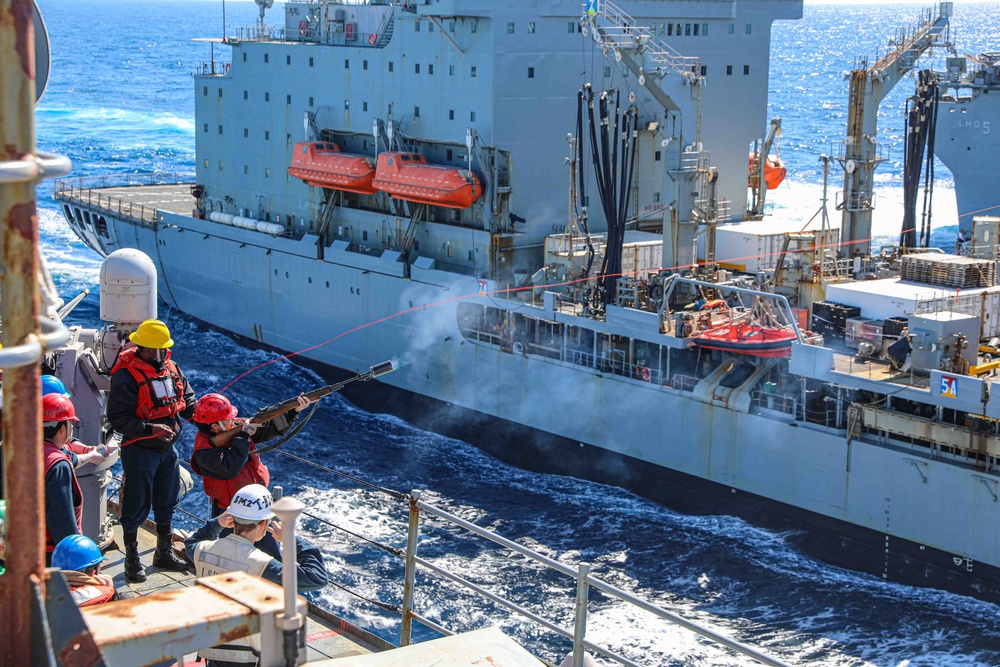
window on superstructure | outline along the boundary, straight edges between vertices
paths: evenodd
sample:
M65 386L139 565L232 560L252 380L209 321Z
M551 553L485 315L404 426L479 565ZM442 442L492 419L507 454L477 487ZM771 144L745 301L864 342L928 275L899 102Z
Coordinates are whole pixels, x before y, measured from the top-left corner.
M478 29L478 26L477 21L473 20L471 23L470 29L471 33L477 33Z
M311 57L309 59L309 67L313 67L314 65L314 59L315 58Z
M471 77L475 78L477 75L477 67L475 66L471 66Z
M536 31L536 23L532 21L527 23L527 32L530 34L534 34Z
M673 36L674 32L674 26L672 23L668 24L667 25L667 33L666 31L667 36Z
M707 67L706 65L702 65L700 69L701 76L706 76L707 74Z
M419 20L418 20L414 22L415 30L415 32L420 32L421 27L420 29L421 24Z
M508 22L507 27L507 34L514 34L515 32L515 23L513 22Z
M265 168L265 178L269 178L270 176L270 170L269 168Z
M223 127L224 126L220 125L218 127L218 134L221 135L223 134Z
M208 129L208 125L207 122L203 124L203 132L206 133L207 133Z
M291 57L290 55L286 55L286 65L291 65Z
M476 112L474 111L473 110L470 114L470 120L471 122L475 122L476 120Z
M247 55L245 52L242 54L242 58L243 62L246 62L247 60Z
M735 30L735 24L733 23L729 23L728 26L727 30L727 34L734 34Z
M244 175L248 175L249 170L249 166L245 164L244 167Z
M450 121L453 121L455 116L455 114L454 110L449 110L448 115Z
M365 100L363 103L363 112L367 112L368 110L368 104Z
M314 105L314 99L313 97L309 97L309 107L313 107Z
M675 35L677 36L681 36L682 34L682 24L678 23L676 25L675 31Z
M727 76L731 76L733 72L733 66L731 65L727 65L726 70L726 74Z
M291 105L292 101L292 98L290 94L289 94L287 95L286 96L286 105Z
M456 29L456 25L455 21L451 21L449 26L449 30L451 33L455 33Z
M367 60L363 60L363 70L366 71L368 70L368 62Z
M702 36L708 36L708 23L704 23L700 25L702 26L701 33Z
M269 92L265 92L264 95L264 100L265 102L269 102Z
M419 74L420 72L420 64L415 62L414 69L415 74Z
M743 70L743 74L745 75L749 75L750 71L750 66L748 65L744 65Z
M653 202L655 203L659 203L660 201L660 192L654 190L653 195Z
M208 94L208 88L209 87L205 86L203 88L203 96L207 96Z
M388 108L388 114L389 116L393 116L394 108L394 103L389 103Z
M224 161L220 160L218 163L218 167L219 171L222 171L224 168Z
M610 78L611 76L611 67L609 66L604 66L603 76L606 78Z
M529 67L528 70L528 78L534 78L535 72L535 71L534 67Z
M248 138L249 136L249 132L248 128L244 128L244 138Z
M432 33L434 32L434 24L432 23L428 23L428 31Z
M745 34L749 34L748 35L752 33L752 29L751 24L747 23L745 27Z
M700 25L696 23L697 24L693 24L693 34L694 36L698 36L700 32Z
M691 23L684 24L684 36L690 36L691 34L691 25Z
M292 137L290 133L286 134L286 145L290 145L291 143L291 139Z
M420 116L420 110L419 106L414 106L414 117L417 118Z
M570 21L567 25L567 29L568 33L575 33L576 31L576 26L575 22Z
M454 76L455 70L455 69L454 65L449 65L449 76Z
M269 61L269 54L265 53L264 56L264 62L266 65Z
M388 64L388 70L389 72L393 72L394 70L394 64L391 60Z
M446 149L446 160L450 162L453 158L453 153L452 149Z
M210 160L206 159L204 161L204 167L205 169L209 168L209 161Z
M655 151L654 156L654 161L658 162L661 161L662 155L661 151Z
M350 68L350 63L349 59L345 59L344 64L344 68L345 70L349 70Z
M433 75L434 73L434 65L432 64L428 64L428 73L429 75Z
M243 93L243 98L244 100L248 100L248 90L244 90Z
M265 130L264 135L265 140L269 140L270 136L270 135L269 131Z

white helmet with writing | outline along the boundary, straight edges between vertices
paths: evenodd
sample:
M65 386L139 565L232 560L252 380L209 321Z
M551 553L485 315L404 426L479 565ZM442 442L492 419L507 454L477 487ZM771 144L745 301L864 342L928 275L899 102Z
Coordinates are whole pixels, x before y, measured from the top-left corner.
M246 521L261 521L275 516L270 508L273 503L273 497L266 487L259 484L253 484L242 487L232 498L228 512L234 517Z

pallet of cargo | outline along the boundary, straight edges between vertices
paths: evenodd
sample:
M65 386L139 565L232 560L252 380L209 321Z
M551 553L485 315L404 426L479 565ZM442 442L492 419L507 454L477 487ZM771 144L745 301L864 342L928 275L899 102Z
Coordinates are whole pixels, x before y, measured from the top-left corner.
M909 281L960 289L965 288L988 287L995 285L995 266L993 262L973 258L933 253L904 255L900 264L900 278Z

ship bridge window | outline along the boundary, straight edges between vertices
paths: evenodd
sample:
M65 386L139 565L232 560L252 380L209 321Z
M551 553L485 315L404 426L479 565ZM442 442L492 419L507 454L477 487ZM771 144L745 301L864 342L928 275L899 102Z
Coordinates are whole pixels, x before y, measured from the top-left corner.
M477 75L477 67L475 66L471 66L471 77L475 78Z
M515 23L513 22L508 22L507 27L507 34L514 34L515 32Z
M417 118L420 116L420 110L419 106L415 106L414 109L414 117Z
M420 32L421 28L421 24L419 20L418 20L414 22L415 30L415 32Z
M606 79L607 78L611 77L611 67L609 66L605 66L604 69L603 75Z
M315 58L311 57L309 59L309 67L313 67L314 65L314 59Z
M751 24L746 24L745 29L745 33L749 35L752 31Z
M674 32L674 25L671 23L666 25L666 35L669 36L673 36Z
M684 24L684 36L690 36L691 34L691 25L691 23Z
M745 75L749 75L750 71L750 66L748 65L744 65L743 70L743 74Z
M455 69L454 65L449 65L449 76L454 76L455 70Z
M661 151L655 151L654 156L654 161L658 161L657 162L661 161L662 155Z
M248 100L248 90L244 90L243 93L243 98L244 100Z
M527 32L530 34L534 34L536 31L536 23L532 21L527 23Z
M265 102L269 102L270 96L269 97L269 92L265 92L264 95L264 100Z
M368 70L368 62L367 60L363 60L363 70L366 71Z
M203 88L203 96L207 96L208 94L208 88L209 87L205 86Z
M429 75L433 75L434 73L434 65L432 64L428 64L428 73Z
M266 65L269 61L269 54L265 53L264 56L264 62Z
M350 61L349 59L345 59L344 62L344 68L345 70L349 70L350 68Z
M309 97L309 107L313 107L314 105L314 99L313 97Z
M244 128L244 138L248 138L249 134L249 132L248 128Z
M703 23L702 25L701 23L701 34L703 37L708 35L708 25L707 23Z
M478 26L477 21L473 20L471 23L470 29L471 33L477 33L478 29Z
M733 72L733 66L731 65L727 65L726 70L726 72L727 76L731 76Z
M676 25L675 31L675 35L677 36L681 36L682 34L682 24L678 23Z
M666 24L664 23L659 23L659 36L665 36Z
M730 23L728 24L727 33L730 34L734 34L735 30L735 25L734 23Z
M208 129L208 125L209 124L205 123L203 125L203 132L207 133Z
M265 140L269 140L270 137L268 136L270 135L269 131L265 130L264 136Z
M363 104L363 111L366 112L368 111L368 105L367 101L364 101Z
M414 68L415 74L419 74L420 72L420 65L419 63L415 63Z
M476 113L477 112L474 111L470 112L470 120L471 122L475 122L476 120Z
M455 33L456 28L456 24L455 21L451 21L449 26L449 30L451 33Z
M394 70L394 63L391 61L389 61L388 66L388 70L389 72L393 72Z
M576 31L576 26L575 22L570 21L572 22L568 22L567 29L568 33L575 33Z
M242 58L243 62L246 62L247 60L247 55L245 52L242 54Z
M286 55L286 65L291 65L291 57L290 55Z
M703 64L700 68L700 72L701 76L706 76L707 74L707 66Z
M290 94L289 94L287 95L286 96L286 104L290 105L292 102L292 98Z
M696 23L697 24L693 24L693 34L694 36L698 36L700 32L700 25Z
M528 78L534 78L535 71L534 67L529 67L528 70Z

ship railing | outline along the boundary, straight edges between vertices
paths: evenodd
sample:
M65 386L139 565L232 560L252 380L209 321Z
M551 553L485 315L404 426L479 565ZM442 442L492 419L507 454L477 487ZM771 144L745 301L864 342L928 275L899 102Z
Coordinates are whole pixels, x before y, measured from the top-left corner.
M413 621L445 635L455 634L414 609L417 566L456 585L469 590L573 643L571 658L564 662L576 667L583 667L586 650L628 667L642 667L638 663L611 649L587 640L587 629L591 590L595 590L606 596L698 634L720 647L726 647L767 665L778 666L785 663L713 630L633 595L591 574L589 562L580 562L574 567L551 558L422 500L420 490L410 493L410 506L406 555L404 594L401 612L403 618L400 645L410 644ZM571 588L576 590L572 628L566 628L433 562L417 555L422 513L478 536L570 579ZM435 540L440 532L435 530Z
M595 31L595 39L616 49L644 49L647 60L654 66L649 71L655 70L662 76L664 69L671 69L685 77L696 75L700 67L700 58L693 56L683 56L663 41L657 40L654 32L646 27L638 25L635 19L611 2L603 1L598 4L596 14L590 15L584 12L583 23L590 23ZM602 16L609 25L598 26L596 19Z
M787 395L774 393L761 390L756 390L751 393L752 405L758 407L787 414L796 418L800 415L799 402L796 398Z
M694 389L701 380L699 377L681 374L674 374L671 379L671 387L676 390L683 391L693 391Z
M592 353L562 346L560 354L560 360L572 364L594 369L601 372L627 377L631 379L658 385L662 383L662 374L659 369L638 363L632 363L622 358L616 358L597 355Z
M376 39L370 40L369 35L353 31L349 32L330 22L324 31L317 25L310 25L300 28L290 28L266 26L248 26L235 28L235 41L260 42L306 42L332 46L349 46L355 48L381 48L385 46L384 42L380 43L379 35L387 34L387 30L380 29L380 34L372 33Z
M209 61L202 61L195 70L194 75L213 76L223 76L229 73L230 67L230 62L221 60L213 60Z
M983 294L970 294L957 296L942 296L918 297L914 299L913 315L943 312L952 312L970 315L977 317L981 315L983 307Z
M188 174L161 172L148 173L111 175L99 175L59 179L54 182L53 189L55 195L63 191L78 190L103 189L115 187L128 187L158 185L177 185L194 183L194 175Z

